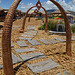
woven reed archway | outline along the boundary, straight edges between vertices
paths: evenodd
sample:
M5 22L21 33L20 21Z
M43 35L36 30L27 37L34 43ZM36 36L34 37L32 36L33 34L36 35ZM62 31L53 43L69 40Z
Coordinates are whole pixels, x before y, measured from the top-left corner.
M23 33L24 32L26 20L28 13L32 8L37 7L39 11L41 8L44 10L45 14L45 21L46 19L45 24L45 32L47 32L47 12L45 8L43 7L42 6L40 0L38 0L37 4L35 5L37 6L34 6L28 9L23 19L23 23L22 28L20 31L20 33ZM37 5L40 4L40 6Z
M12 60L11 49L11 37L12 25L14 14L16 10L16 9L19 4L21 0L15 0L11 6L7 15L5 19L3 30L2 39L2 53L3 61L3 65L4 69L3 67L4 71L4 75L14 75L13 68ZM61 12L61 13L63 16L65 22L66 32L66 55L67 53L70 57L71 55L71 31L68 19L64 10L59 3L58 3L54 0L49 0L56 5L59 9Z
M35 9L34 12L32 12L29 16L28 22L30 22L31 16L33 16L34 14L38 14L36 15L40 14L45 15L43 13L39 12L35 12Z

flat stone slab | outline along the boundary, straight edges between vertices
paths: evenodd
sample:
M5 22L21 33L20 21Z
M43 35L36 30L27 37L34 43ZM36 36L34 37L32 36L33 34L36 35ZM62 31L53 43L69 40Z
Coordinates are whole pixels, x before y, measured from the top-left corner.
M18 63L22 61L21 59L12 53L12 57L13 63L14 64Z
M28 33L25 35L29 35L34 36L38 33Z
M35 51L37 49L33 48L29 48L27 49L14 49L15 51L19 53L20 52L24 52Z
M44 43L45 45L50 44L51 44L51 43L44 39L40 39L40 41Z
M32 45L41 45L41 43L40 43L36 40L28 40L28 42Z
M38 31L27 31L27 33L38 33ZM25 31L25 33L26 33L26 32Z
M20 36L27 37L35 37L32 35L27 35L23 34Z
M11 47L14 47L13 42L12 40L11 43Z
M27 30L35 30L35 26L29 26L28 25Z
M28 45L24 42L26 41L17 41L17 44L21 47L27 47Z
M50 59L43 61L38 63L30 64L27 63L27 65L33 72L37 73L41 72L55 68L59 66L59 64L58 64L52 60Z
M55 38L55 40L57 40L61 42L65 42L67 41L60 38Z
M39 52L34 52L36 53L31 53L25 54L23 55L19 54L20 56L24 61L29 60L33 60L41 58L46 57L43 53Z
M36 35L38 33L34 32L26 32L23 34L28 35Z
M4 68L3 67L0 63L0 69Z
M23 34L21 36L27 37L27 35Z
M63 75L74 75L71 73L69 73L69 71L65 71L64 70ZM58 75L62 75L62 73L57 73L59 74L55 74Z
M49 41L52 45L53 44L59 43L59 42L53 39L49 39Z
M75 36L72 36L72 37L71 41L75 41ZM66 39L66 37L62 37L65 39Z
M32 38L29 38L19 37L20 40L32 40Z
M39 32L37 31L28 31L23 34L30 35L35 35Z

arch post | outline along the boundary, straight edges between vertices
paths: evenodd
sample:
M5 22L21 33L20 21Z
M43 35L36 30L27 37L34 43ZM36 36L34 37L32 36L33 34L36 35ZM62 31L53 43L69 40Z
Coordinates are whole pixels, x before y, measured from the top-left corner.
M28 12L33 8L37 6L34 6L29 9L28 10L25 15L23 19L22 30L21 28L20 33L23 33L24 31L26 20ZM45 27L45 32L47 32L47 19L48 21L47 16L47 12L44 7L40 7L45 11L45 20L46 18Z
M31 16L29 16L28 22L30 22L30 20Z
M33 14L32 12L29 17L28 22L30 22L31 18L31 17Z
M22 28L22 30L21 28L19 32L22 33L24 32L25 24L26 24L26 20L28 13L32 8L36 7L37 6L32 6L34 7L29 8L25 15L23 19Z
M13 4L11 6L7 15L5 19L3 30L2 39L2 53L3 63L4 75L14 75L13 68L12 58L11 47L11 37L12 25L14 14L18 5L19 4L21 0L14 0Z
M54 0L49 0L56 5L59 9L63 17L65 22L66 32L66 54L70 56L72 56L71 51L71 30L67 16L64 9L62 7L59 3Z
M3 61L3 65L4 69L3 67L4 71L4 75L14 75L13 68L12 60L11 49L11 37L12 25L14 14L18 5L19 4L21 0L14 0L13 4L11 6L7 15L5 19L3 30L2 39L2 55ZM71 30L68 19L64 10L60 5L59 3L58 3L54 0L49 0L52 2L59 8L64 18L66 30L66 55L67 53L70 57L72 55L71 52ZM29 8L28 12L30 10Z
M47 12L43 6L42 8L45 12L45 21L46 19L45 24L45 32L47 32L47 28L48 20Z

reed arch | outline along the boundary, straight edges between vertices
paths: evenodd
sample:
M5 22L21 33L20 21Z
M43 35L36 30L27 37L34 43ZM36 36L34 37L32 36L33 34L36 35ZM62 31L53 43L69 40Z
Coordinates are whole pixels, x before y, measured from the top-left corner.
M33 12L29 15L28 22L30 22L31 16L35 14L42 14L43 17L43 13L39 12L38 13L36 12L37 13Z
M20 33L23 33L25 28L26 20L28 13L32 8L37 7L38 9L37 3L36 6L34 6L28 9L23 19L22 30L21 28ZM42 8L44 10L45 14L45 32L47 32L47 12L45 8L41 6L39 7Z
M34 13L33 11L29 16L28 22L30 22L31 17Z
M3 30L2 39L2 53L3 63L4 75L14 75L13 67L12 60L11 47L11 37L12 25L14 14L16 10L16 9L19 4L21 0L14 0L13 4L11 6L7 15L5 19ZM66 32L66 55L67 53L70 57L71 55L71 30L68 19L64 10L60 4L54 0L49 0L56 5L59 9L61 12L61 13L63 16L65 22Z

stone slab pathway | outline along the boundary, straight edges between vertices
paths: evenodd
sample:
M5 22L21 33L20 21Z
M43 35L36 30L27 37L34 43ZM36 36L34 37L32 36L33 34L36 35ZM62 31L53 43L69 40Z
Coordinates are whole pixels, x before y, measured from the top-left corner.
M21 47L27 47L28 45L24 42L26 41L17 41L17 44Z
M49 39L48 41L52 44L54 44L59 43L59 42L53 39Z
M35 26L29 26L28 25L27 30L35 30Z
M36 35L38 33L35 31L32 32L31 30L30 32L28 31L23 34L28 35Z
M28 32L24 32L27 33L38 33L38 31L26 31Z
M41 43L40 43L36 40L28 40L28 42L32 45L41 45Z
M21 59L12 53L12 57L13 63L14 64L18 63L22 61Z
M61 42L65 42L67 41L60 38L55 38L55 40L57 40Z
M26 38L33 38L35 36L31 35L27 35L23 34L21 36L25 37Z
M32 40L32 38L31 38L19 37L20 40Z
M19 53L24 52L35 51L37 50L34 48L29 48L27 49L14 49L15 51Z
M48 44L52 44L49 42L45 39L40 39L40 41L46 45Z
M27 65L33 72L37 73L41 72L52 69L59 66L59 64L58 64L52 60L50 59L40 62L32 64L27 64Z
M57 67L60 67L60 65L54 61L50 59L47 58L48 57L43 54L44 53L38 52L32 52L37 50L34 48L30 48L24 49L26 48L20 49L22 48L18 49L14 49L23 60L24 61L30 61L34 60L32 61L45 58L47 59L46 60L38 62L33 64L28 64L30 63L26 62L27 66L32 70L32 72L36 73L43 72L44 71L53 69ZM33 38L37 33L37 31L28 31L24 33L25 34L20 35L24 37L19 37L20 40L27 40L30 44L34 46L37 45L41 45L41 43L40 43L36 40L32 40L32 36ZM64 41L60 39L62 38L56 38L56 40L52 39L49 39L48 41L45 39L40 39L40 41L46 45L49 44L55 44L60 42L56 41L57 40L61 41L62 42ZM12 57L13 63L14 64L21 62L22 60L17 56L12 53ZM26 41L17 41L17 44L21 47L27 47L28 45L24 42ZM35 26L28 26L27 30L35 30ZM11 42L11 47L14 47L12 40ZM25 53L26 52L30 52L32 53L20 54L21 53ZM1 66L0 64L0 68L3 68L2 64ZM61 75L61 73L56 74L59 75ZM66 74L66 72L63 73Z
M19 54L20 56L23 60L24 61L37 59L38 57L42 58L40 57L45 55L44 54L40 52L34 52L36 53L31 53L25 54L23 55Z

